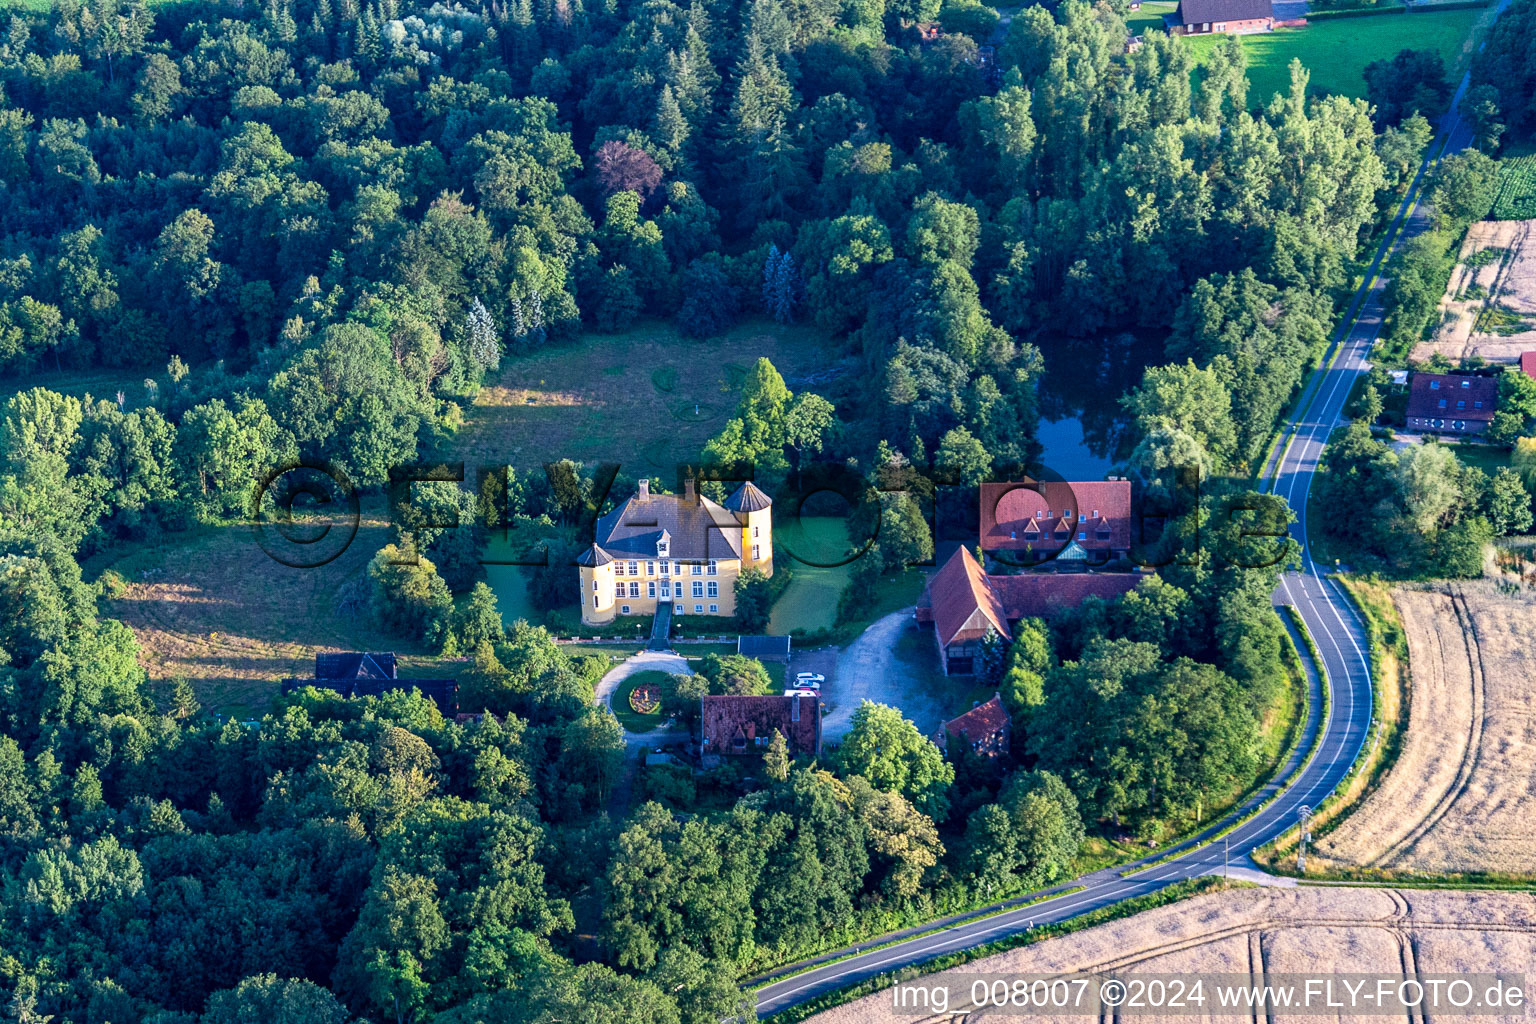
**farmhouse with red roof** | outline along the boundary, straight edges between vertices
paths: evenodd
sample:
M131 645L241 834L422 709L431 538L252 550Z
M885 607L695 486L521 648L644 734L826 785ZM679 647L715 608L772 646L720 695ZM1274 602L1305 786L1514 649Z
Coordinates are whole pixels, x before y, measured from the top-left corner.
M712 763L722 756L760 755L768 749L775 731L784 734L791 757L802 753L812 757L820 755L821 721L819 700L797 696L709 696L701 697L701 756Z
M978 756L989 758L1008 752L1011 739L1011 717L996 692L991 699L941 726L934 738L937 745L949 755L964 749Z
M1419 372L1413 376L1406 413L1406 425L1410 430L1452 434L1480 434L1486 429L1496 410L1498 387L1496 379L1491 377L1442 374Z
M916 621L933 628L945 675L965 675L974 673L974 660L984 639L991 633L1010 638L1013 623L1027 617L1047 617L1078 606L1091 595L1110 600L1134 589L1144 576L1132 573L1065 573L989 576L968 550L962 546L931 576L916 609Z
M985 483L980 487L980 545L983 551L1021 552L1023 561L1042 561L1056 554L1098 564L1127 555L1131 544L1131 484L1126 478L1103 481L1036 481Z

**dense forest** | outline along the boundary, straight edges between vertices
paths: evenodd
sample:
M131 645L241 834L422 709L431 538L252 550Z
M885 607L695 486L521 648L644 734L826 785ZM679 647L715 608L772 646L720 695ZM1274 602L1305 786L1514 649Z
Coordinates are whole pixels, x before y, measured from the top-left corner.
M476 571L475 530L423 532L429 558L401 567L389 546L372 563L368 609L387 628L468 658L461 703L492 715L455 723L418 695L352 701L300 691L244 724L209 715L186 682L148 678L131 632L99 611L120 580L81 572L87 555L244 516L255 480L296 457L329 460L364 489L450 442L487 374L525 353L661 317L704 340L745 316L809 324L862 370L829 395L792 394L770 364L755 367L734 416L701 457L757 460L768 484L814 460L853 468L873 487L936 478L963 485L1038 459L1035 385L1046 362L1130 332L1155 363L1123 403L1138 442L1128 461L1147 493L1170 492L1182 466L1240 479L1260 461L1282 409L1324 344L1357 253L1428 142L1419 117L1379 124L1364 101L1310 97L1299 65L1286 96L1249 97L1240 45L1224 42L1197 75L1184 44L1152 32L1134 51L1115 1L1024 7L1009 23L965 0L518 0L423 7L394 0L139 3L63 0L46 12L12 12L0 44L0 370L23 383L0 413L0 1004L20 1024L222 1024L249 1021L714 1022L743 1010L738 978L838 940L1063 878L1089 829L1154 838L1254 782L1259 718L1273 699L1285 641L1269 597L1289 549L1247 550L1288 520L1279 500L1209 488L1162 538L1169 568L1128 596L1021 630L987 660L1015 718L1015 756L1001 764L950 763L896 711L870 704L839 751L815 765L770 752L757 779L648 770L626 820L608 813L624 744L614 718L589 700L602 665L568 656L543 629L503 622ZM469 515L587 516L593 466L502 477L500 496L433 484L422 499ZM890 503L886 551L857 582L933 553L917 488ZM143 385L85 399L26 385L26 374L105 370L143 376ZM707 681L718 693L755 674L740 665Z

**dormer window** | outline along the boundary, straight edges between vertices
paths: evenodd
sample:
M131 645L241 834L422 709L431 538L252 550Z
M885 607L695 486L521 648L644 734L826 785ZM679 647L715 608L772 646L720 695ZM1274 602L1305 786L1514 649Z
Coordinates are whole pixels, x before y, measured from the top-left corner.
M1438 390L1440 386L1440 382L1436 380L1432 380L1429 385L1431 390Z
M1470 380L1463 380L1461 383L1461 387L1464 389L1470 388Z
M1443 409L1447 408L1448 402L1444 399L1440 399L1438 402L1438 408Z
M663 530L657 541L657 555L661 558L666 558L670 552L670 535Z
M1100 510L1094 509L1092 513L1092 517L1096 519L1100 517Z

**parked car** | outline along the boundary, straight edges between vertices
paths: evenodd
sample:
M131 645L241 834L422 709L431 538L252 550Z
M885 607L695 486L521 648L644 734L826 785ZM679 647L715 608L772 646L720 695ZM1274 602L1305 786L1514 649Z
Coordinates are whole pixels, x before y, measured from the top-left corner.
M824 675L817 673L807 672L803 672L796 675L795 685L801 688L819 690L825 681Z

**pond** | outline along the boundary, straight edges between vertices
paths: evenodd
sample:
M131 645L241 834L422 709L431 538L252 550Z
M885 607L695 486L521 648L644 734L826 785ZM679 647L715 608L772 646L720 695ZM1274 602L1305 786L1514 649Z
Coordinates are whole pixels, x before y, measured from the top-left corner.
M1040 420L1037 435L1044 448L1041 466L1070 480L1101 480L1129 456L1133 444L1126 415L1120 405L1120 398L1138 383L1146 366L1164 362L1162 334L1121 333L1107 338L1087 340L1052 338L1042 342L1046 369L1038 384Z

